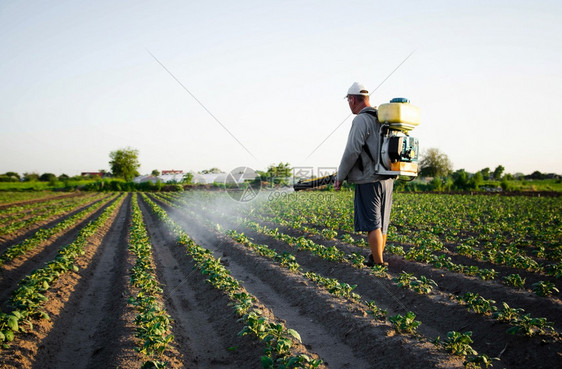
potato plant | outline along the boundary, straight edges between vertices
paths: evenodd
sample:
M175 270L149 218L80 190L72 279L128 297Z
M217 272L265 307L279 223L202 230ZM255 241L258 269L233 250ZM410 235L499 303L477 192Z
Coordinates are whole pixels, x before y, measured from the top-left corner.
M24 219L11 222L5 226L0 227L0 235L7 235L34 224L38 222L64 214L75 210L85 203L92 200L88 196L68 203L62 202L55 203L55 205L47 208L42 212L34 216L28 217Z
M224 292L228 297L237 312L244 311L239 307L247 302L250 297L254 301L258 301L256 297L247 293L236 279L231 276L229 271L214 257L210 251L198 245L182 230L180 226L171 219L164 210L143 194L143 198L153 213L176 235L178 244L186 247L186 252L192 257L201 273L208 276L206 280L215 288ZM268 319L259 309L254 309L250 313L246 312L239 320L246 325L240 334L246 334L250 333L260 341L264 341L268 336L265 332L271 327ZM266 343L265 356L261 358L261 362L268 365L273 362L283 363L291 360L301 362L303 368L317 367L321 362L314 360L307 360L299 355L292 355L290 351L286 354L283 350L279 355L269 344L278 341L271 339ZM294 330L290 330L283 326L283 337L297 340ZM278 329L277 324L274 329ZM279 347L287 347L282 345Z
M546 281L538 281L532 285L532 290L539 296L549 296L556 292L557 293L559 292L558 288L555 287L554 283Z
M398 277L394 278L394 282L395 281L399 287L404 288L411 289L416 292L420 294L427 294L432 292L433 288L438 286L435 281L424 276L420 276L419 279L411 273L402 272Z
M117 207L122 203L123 195L121 198L115 201L96 219L90 222L82 228L73 242L61 248L54 259L24 278L18 283L18 287L12 294L8 302L11 312L0 316L0 325L4 342L11 341L15 333L24 331L21 323L28 322L32 319L50 319L43 306L47 299L45 293L63 274L71 272L78 272L78 268L74 262L76 257L84 254L84 249L88 242L88 238L106 223Z
M114 199L115 197L112 198L105 201L101 201L92 205L69 218L66 219L58 223L54 226L50 228L41 228L30 237L21 242L6 249L0 256L0 266L24 254L50 238L56 234L75 225L75 224L100 208L108 202Z
M421 324L421 322L415 320L416 315L411 311L409 311L403 316L399 314L389 317L389 321L394 324L394 326L397 332L403 334L405 333L413 335L417 333L417 329Z
M162 298L162 289L156 278L152 260L151 246L138 203L136 194L134 194L132 204L132 219L129 231L129 250L135 257L135 264L130 271L130 284L139 291L129 298L129 303L134 306L138 313L134 320L136 327L136 336L139 340L136 350L141 353L147 358L142 366L166 364L160 360L169 343L175 338L170 332L171 328L171 319L163 307Z

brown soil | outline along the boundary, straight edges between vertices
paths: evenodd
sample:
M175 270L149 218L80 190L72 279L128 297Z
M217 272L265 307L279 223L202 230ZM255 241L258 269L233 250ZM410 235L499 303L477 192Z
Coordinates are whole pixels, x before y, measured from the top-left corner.
M54 194L43 197L36 199L24 201L6 203L0 204L0 209L8 208L9 207L19 205L29 204L33 203L37 203L49 200L61 198L69 198L79 196L83 196L84 194L85 193L75 192L71 192L73 193Z
M38 230L41 228L49 228L55 225L59 222L74 215L75 214L83 210L87 207L97 202L107 198L107 195L103 199L93 198L86 203L79 206L74 210L65 214L55 215L43 220L35 222L34 223L20 229L9 234L0 235L0 252L4 251L6 248L18 243L31 236Z
M218 220L225 227L238 230L280 253L286 251L293 254L303 269L358 286L354 291L388 311L388 316L413 311L422 323L418 337L397 334L389 321L377 321L368 314L364 304L336 298L300 275L293 273L209 228L204 215L194 216L159 203L178 224L200 245L210 250L259 302L258 306L272 319L277 319L299 332L304 343L298 349L309 355L319 355L328 368L461 368L463 360L436 347L429 341L439 336L444 339L448 331L473 331L474 347L479 353L502 359L494 363L494 368L552 368L558 366L562 350L561 342L551 337L528 338L506 334L507 325L468 311L466 307L450 299L449 295L476 292L487 298L508 302L510 306L523 308L534 317L548 317L559 331L562 324L560 301L552 298L539 298L527 292L434 268L393 256L388 257L390 278L375 277L366 269L358 269L346 264L325 261L305 251L298 251L289 245L229 222L227 218ZM79 272L63 275L46 294L49 299L45 306L52 320L34 321L34 331L18 334L8 349L0 350L0 368L139 368L143 359L134 349L137 342L133 321L136 313L127 301L131 294L128 271L134 262L127 248L131 198L129 193L103 229L89 239L86 254L78 258ZM165 352L163 358L171 368L260 368L264 345L251 337L237 335L243 327L225 295L208 284L192 260L141 199L140 204L149 233L157 276L162 286L166 311L172 317L173 343ZM2 269L0 284L0 301L3 311L8 311L7 300L20 279L53 258L58 248L71 242L86 222L60 235L36 252L21 258L20 265ZM433 278L440 287L431 295L422 295L398 288L391 279L403 271ZM317 243L336 246L347 252L366 252L361 248L312 236ZM296 236L301 234L295 230L280 227L280 231ZM0 249L4 249L7 242L1 242Z
M63 231L43 242L33 249L28 251L26 254L16 258L0 267L0 308L7 309L6 302L13 290L17 288L17 282L34 270L43 266L44 263L53 259L56 255L59 248L72 242L76 237L80 230L90 221L100 215L109 204L107 204L72 227ZM1 244L0 249L2 252L9 247L23 241L26 237L20 237ZM81 210L79 209L64 216L60 220L48 223L49 228L54 226L57 222L69 217ZM36 232L31 232L31 236Z

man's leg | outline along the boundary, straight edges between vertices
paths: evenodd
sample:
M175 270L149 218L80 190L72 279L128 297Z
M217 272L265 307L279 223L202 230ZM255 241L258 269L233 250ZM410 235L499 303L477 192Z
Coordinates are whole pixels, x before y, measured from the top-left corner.
M379 227L378 229L368 232L367 238L371 252L373 256L374 262L377 264L382 264L384 260L383 259L383 252L385 247L386 239L386 235L383 235L381 230Z

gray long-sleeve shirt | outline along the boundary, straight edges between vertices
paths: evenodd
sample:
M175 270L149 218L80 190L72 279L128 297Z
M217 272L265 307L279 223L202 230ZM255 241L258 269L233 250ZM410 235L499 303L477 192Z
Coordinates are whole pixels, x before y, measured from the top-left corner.
M364 144L366 143L374 160L378 160L378 154L380 150L380 140L379 136L380 130L380 124L375 117L364 112L369 111L377 112L375 108L370 107L366 107L359 112L353 120L344 152L337 173L336 179L340 181L346 180L351 183L361 184L374 182L388 177L375 174L375 163L363 149ZM363 169L360 168L358 157L360 156L363 165Z

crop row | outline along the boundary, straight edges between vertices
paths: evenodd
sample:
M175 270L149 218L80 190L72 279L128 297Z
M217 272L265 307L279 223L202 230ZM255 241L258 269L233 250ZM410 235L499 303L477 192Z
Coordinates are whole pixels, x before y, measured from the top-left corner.
M559 262L562 256L562 246L559 242L561 235L560 225L561 198L553 198L425 195L395 194L391 218L391 229L389 234L400 233L411 238L417 237L421 231L440 237L444 243L462 243L467 242L472 246L477 246L485 250L509 248L512 254L515 248L521 256L530 253L539 258ZM305 196L298 194L282 196L273 201L257 205L258 211L264 215L274 215L305 227L312 226L348 232L352 232L352 206L351 194L319 193Z
M349 299L356 302L361 300L361 296L352 291L356 286L352 286L347 283L339 281L333 278L327 278L312 272L303 272L301 266L297 263L294 255L290 253L286 252L279 254L274 250L263 244L256 244L244 234L231 229L226 230L222 228L218 230L240 244L247 247L263 257L270 259L291 271L299 275L303 276L325 289L331 294L337 297L342 298ZM368 302L364 301L364 305L371 307L372 314L379 318L387 315L386 311L377 307L372 300ZM207 232L215 232L212 228L212 222L192 212L191 216L196 216L201 221L206 223ZM159 200L164 202L183 211L190 211L186 208L176 203L172 202L160 196Z
M54 226L50 228L42 228L35 232L33 235L19 243L12 246L5 250L0 256L0 266L22 255L31 250L58 233L73 226L90 214L94 212L113 199L108 199L106 200L97 202L76 214L58 223Z
M544 318L532 318L529 314L523 315L523 309L511 308L507 303L502 302L503 309L499 310L495 305L495 301L487 300L475 293L467 292L462 296L451 296L454 300L467 305L469 309L477 313L488 315L492 314L492 318L513 326L507 330L508 333L532 336L536 334L549 336L558 335L553 328L553 323ZM317 256L329 261L346 262L357 268L363 268L362 261L363 257L355 253L347 254L337 248L324 246L302 236L296 237L279 232L278 228L272 229L251 220L237 218L236 223L254 231L284 242L300 250L306 250ZM404 272L394 279L399 287L409 288L419 293L429 293L437 286L435 282L421 275L419 279L410 273ZM387 276L387 267L376 266L371 269L373 275L381 277ZM176 202L181 203L186 206L189 202L181 198L176 198ZM212 209L206 209L207 213L212 213ZM509 319L504 317L509 314Z
M92 200L88 197L85 197L77 199L72 199L67 202L60 201L49 207L44 209L44 211L40 213L22 220L14 221L0 228L0 235L10 234L35 223L70 212L88 202Z
M289 270L311 281L335 296L347 300L351 303L360 305L378 321L385 321L387 312L376 305L375 301L365 301L360 295L353 291L356 286L341 282L334 278L328 278L311 271L303 271L293 254L286 252L280 254L264 244L256 244L247 236L234 230L218 229L238 243L245 246L263 257L270 259ZM476 367L481 364L486 365L491 365L491 359L486 355L479 355L468 343L473 343L470 338L471 332L462 333L450 331L443 343L439 338L432 340L445 350L456 355L466 357L466 365ZM421 325L420 321L415 320L416 316L414 312L410 311L403 315L397 314L388 318L398 333L415 335L421 338L417 333L417 328ZM419 280L411 275L404 274L394 280L399 287L410 288L419 293L429 293L436 286L435 282L422 276ZM186 208L186 199L175 198L176 202L171 202L158 195L159 200L190 214L206 224L207 232L212 232L213 222ZM372 269L373 273L383 277L388 277L385 267L376 267ZM330 261L342 262L342 260L329 257L325 257L325 253L319 252L318 256ZM256 229L257 224L247 220L241 225ZM287 242L291 242L291 236L281 235L278 239ZM356 267L363 268L362 263L358 264L350 263ZM279 235L276 231L269 235ZM314 249L305 248L314 253ZM263 226L259 230L264 231ZM457 347L463 346L462 350ZM183 206L178 204L183 202Z
M265 343L264 355L261 359L262 365L266 368L311 368L318 367L322 364L321 360L312 358L303 354L294 355L291 349L296 341L300 343L300 335L293 329L287 328L281 323L273 322L269 320L262 310L255 307L258 302L257 298L246 291L241 285L239 281L232 277L229 271L214 257L210 251L198 245L157 205L143 193L144 200L156 215L176 236L180 245L185 246L188 254L192 257L201 273L207 276L207 280L213 287L226 293L236 313L240 317L240 321L244 323L244 327L239 334L253 336Z
M152 259L152 248L149 238L137 200L137 194L134 192L132 204L132 219L129 231L129 250L135 257L135 263L130 272L130 283L133 288L137 289L137 293L129 298L129 303L133 305L138 313L134 321L136 328L136 336L139 340L136 350L147 357L142 367L165 367L167 363L160 360L167 346L174 338L171 333L170 318L163 306L162 297L162 289L156 277Z
M317 244L311 240L303 237L294 237L279 232L278 229L273 230L252 221L246 220L244 225L250 229L285 242L290 245L297 247L298 250L307 250L316 255L328 261L345 261L354 266L361 268L363 264L354 262L354 254L350 254L346 257L342 251L335 253L341 257L335 258L331 255L326 256L326 246ZM531 336L535 334L548 335L555 333L552 326L552 322L548 322L546 318L531 318L529 314L523 315L517 314L513 314L511 319L504 319L499 315L495 314L497 320L511 325L517 329L507 329L508 333L522 333L526 335ZM411 289L419 293L430 293L436 285L434 281L430 280L423 276L418 279L409 273L402 273L399 277L395 278L395 282L401 287ZM490 300L486 300L476 294L472 294L468 292L462 297L455 296L458 301L466 303L474 312L483 314L495 312L498 310L496 306L492 305L496 301ZM384 276L387 267L375 266L371 268L373 276ZM485 309L479 308L475 308L475 306L482 306L482 302L486 307ZM466 296L478 296L474 299L467 299ZM522 313L524 309L515 309L517 312ZM510 307L504 302L504 309ZM318 252L319 249L323 251Z
M407 259L430 264L437 268L444 268L451 271L471 276L477 276L484 280L494 279L498 274L494 269L482 268L475 265L465 265L453 262L449 255L451 254L437 236L430 232L422 229L415 238L389 232L389 242L414 243L405 254L403 247L389 244L386 251L399 256L403 256ZM546 274L557 278L562 275L562 263L543 266L530 257L523 255L512 245L503 249L489 249L485 254L463 243L457 247L457 253L474 259L491 262L495 264L504 265L529 271L540 272L544 270ZM275 205L268 204L270 210L267 216L262 212L254 212L252 208L248 213L253 213L254 216L266 221L299 230L303 232L317 235L326 239L333 239L337 237L338 231L327 228L320 229L316 227L304 226L300 220L288 220L276 213L272 213ZM550 281L538 281L532 285L532 290L540 296L546 296L559 291ZM511 274L503 277L505 285L523 289L525 280L517 274ZM365 243L363 238L355 239L348 233L343 232L339 238L344 242L363 247ZM303 218L299 214L296 218ZM285 212L281 208L279 212Z
M4 192L3 190L0 194L0 204L7 204L27 201L45 198L52 197L56 192L34 191L25 192L17 191L10 191Z
M44 212L61 205L73 202L83 197L94 197L90 193L89 195L77 197L71 197L67 199L52 199L44 201L37 203L32 203L20 205L15 205L11 207L5 208L0 210L0 224L7 223L21 217L27 216L27 217Z
M122 203L123 195L120 200L115 200L97 219L93 220L81 229L74 241L59 250L56 257L42 268L36 270L24 278L18 283L18 287L12 294L8 302L11 309L10 313L0 313L0 342L4 343L13 341L15 333L24 332L26 328L33 329L32 319L38 318L43 319L49 319L47 312L42 308L47 299L45 292L64 274L72 271L77 272L78 268L75 264L75 258L84 254L84 248L87 244L88 238L95 234L97 230L105 224L118 206Z

